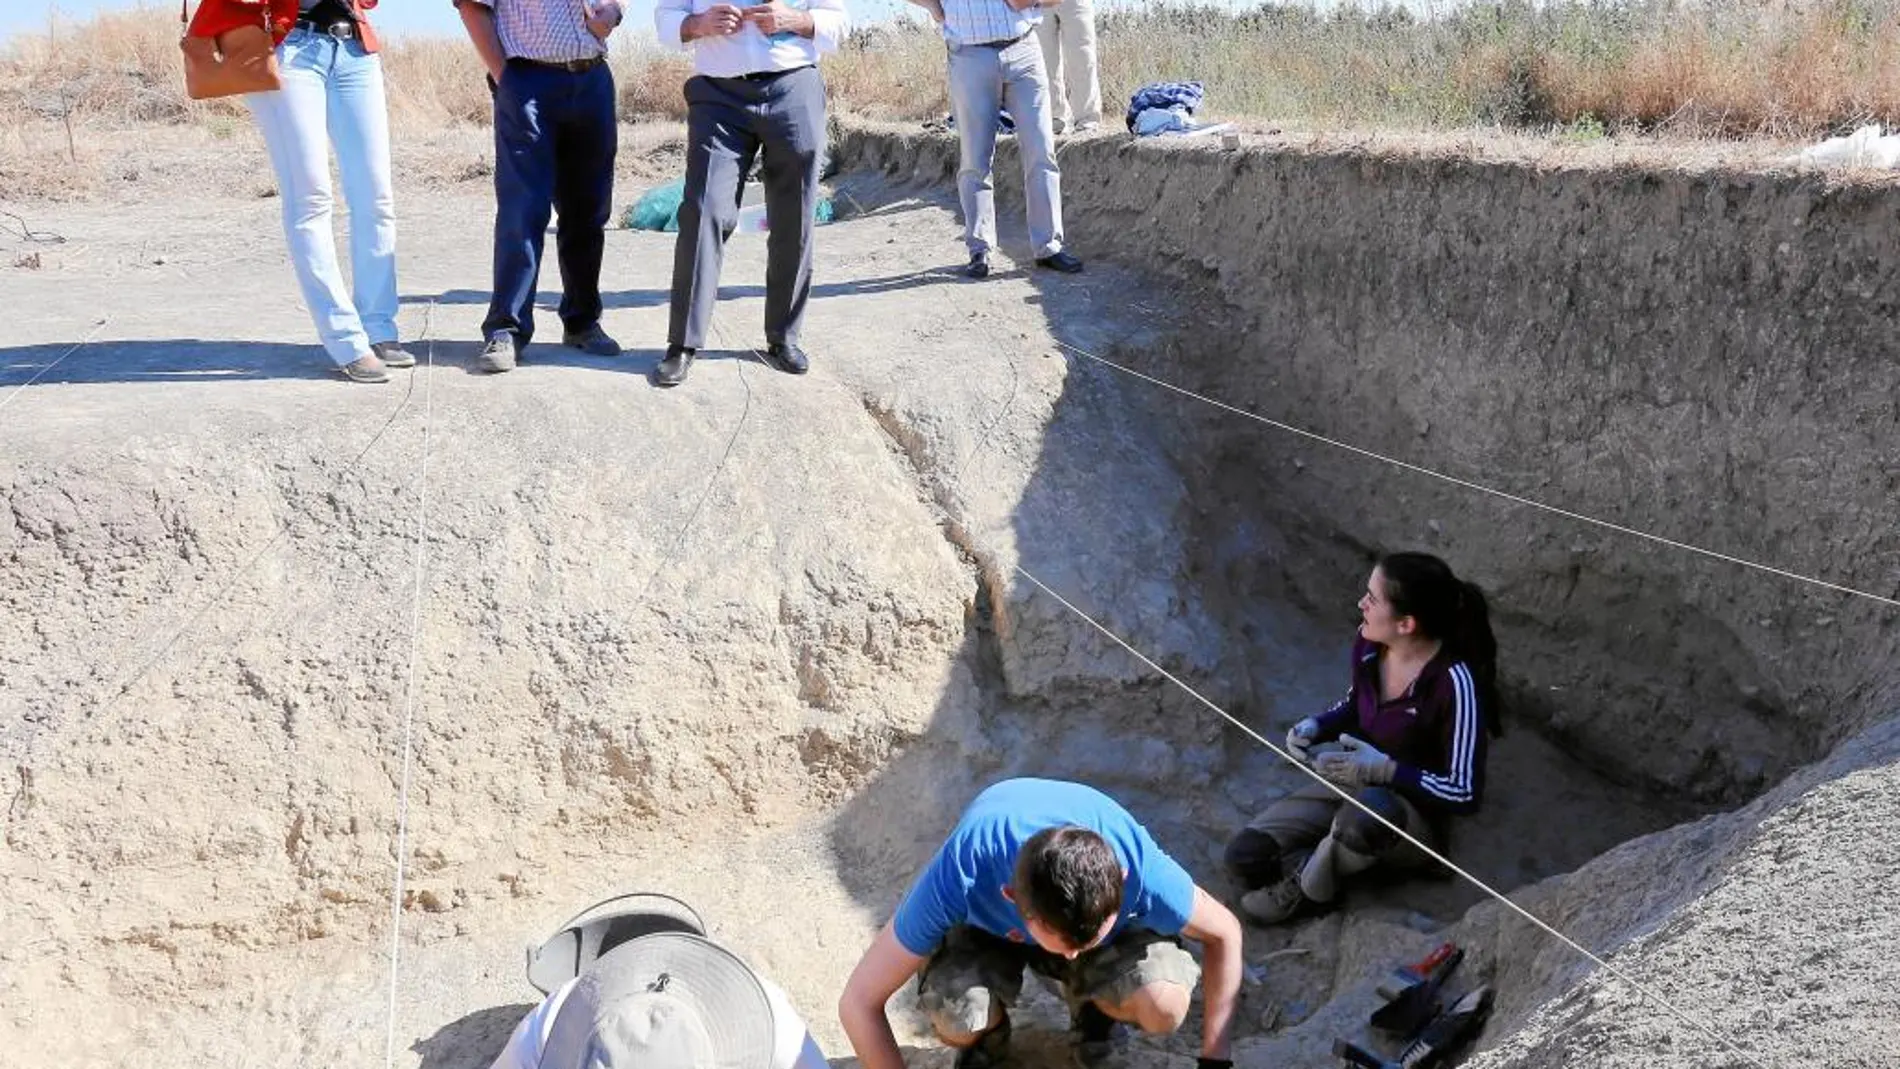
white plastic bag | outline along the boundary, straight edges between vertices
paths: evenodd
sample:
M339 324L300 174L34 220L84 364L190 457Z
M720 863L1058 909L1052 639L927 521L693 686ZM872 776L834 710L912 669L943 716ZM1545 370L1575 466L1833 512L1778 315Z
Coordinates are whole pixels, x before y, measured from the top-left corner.
M1892 169L1900 166L1900 135L1883 135L1882 127L1876 124L1860 127L1848 136L1828 139L1793 156L1789 162L1809 166L1836 166Z

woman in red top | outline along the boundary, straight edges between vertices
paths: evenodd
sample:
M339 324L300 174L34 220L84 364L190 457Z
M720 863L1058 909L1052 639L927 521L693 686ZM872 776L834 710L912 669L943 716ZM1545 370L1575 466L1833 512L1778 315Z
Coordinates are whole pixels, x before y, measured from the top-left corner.
M277 180L291 261L324 348L341 373L354 382L388 382L387 367L413 367L415 359L400 347L397 325L396 232L384 82L377 38L366 14L378 0L204 0L190 30L197 35L213 35L264 18L278 42L277 61L283 85L281 91L247 94L244 98L262 133ZM350 218L350 281L346 286L332 229L332 195L329 155L333 145Z
M1285 746L1317 773L1428 846L1438 850L1449 818L1477 810L1482 794L1488 735L1496 732L1494 687L1496 648L1484 596L1476 586L1458 579L1441 559L1421 553L1396 553L1380 560L1359 603L1362 621L1352 655L1352 683L1347 697L1320 716L1303 719L1289 731ZM1335 900L1341 879L1380 865L1407 866L1429 860L1391 830L1322 784L1311 784L1272 804L1229 844L1225 863L1249 890L1240 903L1242 911L1259 924L1281 923ZM1336 740L1339 748L1314 754L1313 746Z

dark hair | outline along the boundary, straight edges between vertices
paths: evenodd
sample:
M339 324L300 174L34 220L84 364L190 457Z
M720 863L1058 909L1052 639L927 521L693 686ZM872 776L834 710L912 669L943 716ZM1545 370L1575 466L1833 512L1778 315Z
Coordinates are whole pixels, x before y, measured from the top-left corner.
M1086 947L1095 940L1105 922L1120 913L1124 876L1119 859L1104 838L1094 831L1076 826L1049 828L1033 835L1023 846L1016 861L1011 884L1018 908L1025 914L1054 929L1076 948Z
M1477 683L1481 708L1492 734L1501 734L1501 720L1496 691L1497 644L1490 625L1487 601L1480 587L1457 578L1445 561L1429 554L1402 551L1384 556L1377 565L1385 580L1386 597L1396 616L1412 616L1424 636L1440 641L1453 657L1468 664Z

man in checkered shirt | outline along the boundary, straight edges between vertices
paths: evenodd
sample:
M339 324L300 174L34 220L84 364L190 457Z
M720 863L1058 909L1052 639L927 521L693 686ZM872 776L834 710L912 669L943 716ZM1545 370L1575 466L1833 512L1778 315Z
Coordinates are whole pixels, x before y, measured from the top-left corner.
M484 347L476 365L489 373L511 371L534 333L534 310L544 236L552 210L558 210L557 254L563 285L560 308L564 344L598 356L618 355L621 346L601 329L600 275L604 249L604 230L610 216L617 137L615 82L606 64L607 40L624 17L618 0L452 0L488 73L495 100L497 206L491 304L483 325Z
M1081 272L1084 263L1064 248L1061 216L1060 175L1055 153L1050 90L1042 49L1035 32L1046 8L1061 0L911 0L939 22L948 48L948 87L962 147L958 187L970 260L965 272L972 278L987 278L996 235L992 166L999 127L999 109L1006 108L1014 123L1023 171L1030 240L1036 265L1065 273Z

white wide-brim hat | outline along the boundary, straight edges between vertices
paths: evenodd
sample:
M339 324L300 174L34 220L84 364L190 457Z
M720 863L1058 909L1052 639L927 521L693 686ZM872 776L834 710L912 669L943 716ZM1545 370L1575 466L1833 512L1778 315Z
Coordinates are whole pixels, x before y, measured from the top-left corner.
M664 932L635 938L608 951L586 968L562 1002L544 1045L538 1069L773 1069L776 1030L772 1003L756 974L738 957L701 936L679 932Z
M527 948L527 976L532 986L545 995L578 976L603 955L623 943L636 938L664 932L679 932L704 936L707 929L698 914L684 902L664 894L637 892L610 897L591 906L559 925L551 936Z

